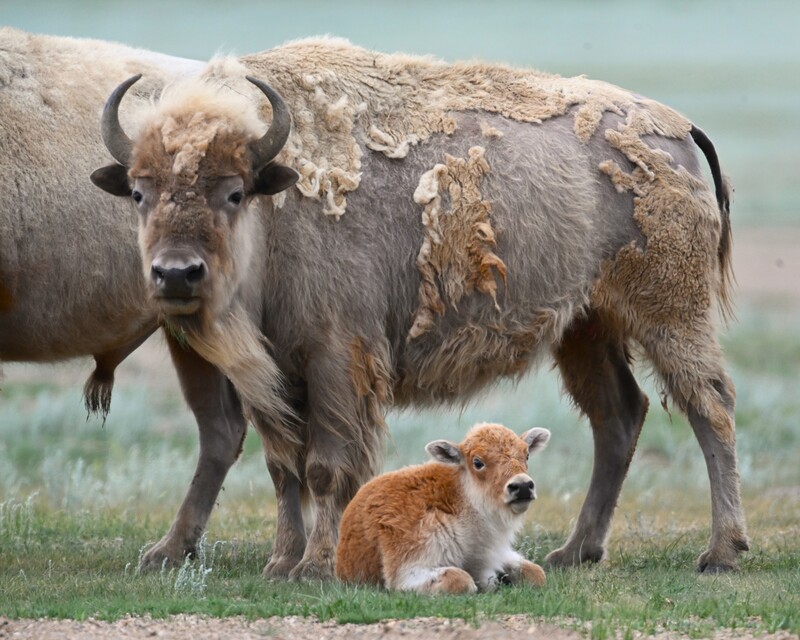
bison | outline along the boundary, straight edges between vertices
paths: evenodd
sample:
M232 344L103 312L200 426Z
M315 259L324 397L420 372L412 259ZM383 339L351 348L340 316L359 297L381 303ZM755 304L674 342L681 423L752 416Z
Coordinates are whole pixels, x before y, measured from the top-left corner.
M606 83L476 62L450 64L427 58L376 53L334 38L297 41L247 57L212 61L200 80L178 87L144 116L131 138L118 123L119 104L135 77L112 92L102 118L106 144L118 163L95 172L94 183L111 193L131 197L138 214L142 265L150 293L165 322L188 348L175 356L187 386L198 387L187 364L197 353L231 379L263 442L278 501L277 535L266 575L300 579L332 576L340 515L359 487L379 470L387 407L462 402L500 377L519 377L549 354L555 359L567 392L591 423L595 448L594 466L587 497L567 542L545 558L550 565L569 566L602 559L609 525L649 406L632 373L633 347L651 362L665 393L689 418L707 462L712 498L711 542L698 561L700 571L733 570L747 544L735 450L734 391L718 341L717 310L730 308L730 191L713 146L701 130L669 107ZM301 505L311 499L317 515L307 540ZM714 184L704 179L699 155L708 161Z
M5 27L0 30L0 361L50 362L91 355L97 364L84 390L89 410L108 411L115 367L158 328L158 310L149 302L136 239L136 215L128 205L95 189L85 177L108 157L96 125L109 91L136 70L144 71L148 79L130 97L131 105L142 106L167 82L202 71L202 63L100 41L34 35ZM235 391L217 369L179 348L180 362L191 361L195 370L193 381L205 376L198 388L184 381L185 396L198 421L201 445L197 471L171 530L143 557L144 566L161 567L164 560L181 564L186 553L194 550L229 467L235 462L246 426Z
M470 593L493 588L500 582L543 585L546 577L541 567L525 559L512 548L513 540L536 493L534 482L527 474L528 456L546 447L551 432L536 427L519 436L502 425L483 423L474 426L460 445L443 440L432 441L425 448L435 461L385 474L370 481L358 491L343 513L336 559L335 576L346 582L375 584L393 589L432 593Z

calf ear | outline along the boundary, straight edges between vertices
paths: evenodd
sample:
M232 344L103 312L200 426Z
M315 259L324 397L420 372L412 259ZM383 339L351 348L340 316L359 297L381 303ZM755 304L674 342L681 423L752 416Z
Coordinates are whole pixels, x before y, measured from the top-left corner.
M265 195L274 195L283 191L294 185L298 181L300 177L299 173L292 168L279 164L270 164L263 168L255 177L254 193Z
M529 454L532 454L545 448L550 438L551 434L549 430L542 428L533 428L526 432L520 437L528 444Z
M95 170L90 176L91 181L99 188L113 195L120 196L130 196L132 192L127 173L127 168L119 164L114 164Z
M452 464L457 465L461 464L463 457L457 445L445 440L436 440L426 445L426 451L431 455L433 459L446 464Z

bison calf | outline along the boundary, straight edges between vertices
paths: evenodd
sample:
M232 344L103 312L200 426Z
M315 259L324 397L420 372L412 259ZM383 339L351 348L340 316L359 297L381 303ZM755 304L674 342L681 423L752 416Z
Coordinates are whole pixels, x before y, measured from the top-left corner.
M343 581L372 583L394 589L417 591L423 593L466 593L495 586L499 580L543 586L546 577L541 567L525 559L512 549L512 541L523 523L525 513L536 494L533 481L527 474L528 455L544 448L551 435L547 429L534 428L519 436L503 425L479 424L472 428L460 446L445 440L433 441L426 446L434 461L382 475L363 486L343 513L335 574Z

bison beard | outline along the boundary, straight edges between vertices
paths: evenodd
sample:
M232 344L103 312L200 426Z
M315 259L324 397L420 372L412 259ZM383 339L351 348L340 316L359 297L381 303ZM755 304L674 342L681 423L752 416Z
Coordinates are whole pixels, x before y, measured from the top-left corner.
M233 383L247 413L258 429L275 443L285 443L281 448L271 447L270 451L275 460L297 474L295 449L301 445L300 433L294 426L296 419L293 411L283 399L284 386L281 373L272 357L267 353L268 341L237 304L231 309L198 330L191 328L185 331L186 343L199 355L217 367Z

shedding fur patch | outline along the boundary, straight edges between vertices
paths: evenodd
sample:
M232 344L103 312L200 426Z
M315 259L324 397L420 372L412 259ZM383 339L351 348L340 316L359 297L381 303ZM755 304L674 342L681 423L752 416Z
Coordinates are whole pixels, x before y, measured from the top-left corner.
M420 302L408 338L415 339L433 327L436 316L444 314L445 304L440 293L440 285L449 304L455 309L464 296L476 290L491 297L496 309L501 310L497 300L497 276L505 283L506 265L494 252L496 241L489 217L492 205L481 197L480 183L490 169L485 157L485 150L478 146L470 148L467 158L457 158L447 155L445 161L422 175L414 195L415 202L425 206L421 217L426 234L416 262L422 278L419 293ZM444 195L448 196L450 211L442 211Z
M702 181L680 166L674 166L669 153L649 147L641 137L654 133L675 137L684 131L683 127L664 131L664 124L648 112L637 110L629 113L626 121L615 130L608 130L605 135L609 143L623 153L635 167L630 173L611 160L599 164L599 170L609 176L617 191L634 193L634 218L646 240L645 248L633 243L622 248L612 260L606 262L592 293L593 306L613 309L655 362L673 399L685 413L691 404L704 414L724 441L733 441L733 424L714 385L724 374L721 352L717 343L707 338L716 334L710 311L723 286L717 264L717 248L720 242L721 224L717 203Z
M222 78L262 106L267 121L270 107L244 79L245 74L255 75L273 86L286 101L293 115L293 130L279 161L296 169L302 176L296 187L304 196L319 199L324 213L339 218L346 209L346 195L360 186L362 146L398 160L406 157L412 148L437 133L452 134L456 127L454 112L472 110L496 113L517 121L537 123L565 114L575 106L574 134L585 143L595 134L606 111L623 115L634 109L648 112L666 136L689 123L672 109L607 83L579 77L567 78L531 70L477 62L446 63L429 57L378 53L357 47L342 39L314 38L293 42L236 60L228 58L212 61L205 73L209 76ZM484 131L484 136L493 137L495 132Z

